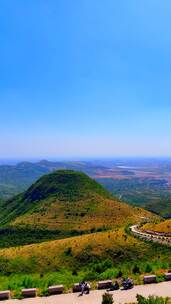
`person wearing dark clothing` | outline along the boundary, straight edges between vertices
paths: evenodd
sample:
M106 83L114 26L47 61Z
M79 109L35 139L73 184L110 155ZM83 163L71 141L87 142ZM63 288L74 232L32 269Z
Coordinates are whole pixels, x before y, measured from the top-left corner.
M81 295L80 293L81 297L85 292L85 294L89 294L90 288L89 284L88 284L84 281L83 280L80 284L81 290Z
M117 290L119 289L119 285L117 281L115 281L115 282L110 288L108 291L112 291Z

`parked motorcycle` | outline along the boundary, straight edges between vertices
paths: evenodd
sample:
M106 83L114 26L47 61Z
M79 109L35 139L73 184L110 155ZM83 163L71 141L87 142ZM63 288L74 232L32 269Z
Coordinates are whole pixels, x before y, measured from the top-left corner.
M119 285L117 281L110 287L111 288L106 291L112 291L119 290Z
M132 279L127 279L123 281L122 285L124 290L132 289L134 287L134 283Z

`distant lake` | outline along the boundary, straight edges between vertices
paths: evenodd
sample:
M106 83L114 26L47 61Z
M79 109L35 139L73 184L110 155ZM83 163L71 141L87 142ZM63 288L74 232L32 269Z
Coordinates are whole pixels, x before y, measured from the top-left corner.
M123 169L136 169L141 168L143 167L133 166L117 166L118 168Z

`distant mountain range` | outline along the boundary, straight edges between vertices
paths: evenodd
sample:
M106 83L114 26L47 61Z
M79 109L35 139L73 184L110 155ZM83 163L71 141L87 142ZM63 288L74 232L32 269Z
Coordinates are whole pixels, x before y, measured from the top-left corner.
M84 172L92 176L96 174L101 170L104 170L104 167L87 162L51 162L44 160L36 163L26 162L22 162L15 165L0 165L0 197L6 199L7 199L25 190L33 183L39 178L43 175L59 169L68 169L80 171Z
M0 165L0 200L6 200L24 191L34 183L42 176L56 170L63 169L74 170L85 173L100 183L115 196L123 201L127 202L132 205L144 207L146 209L161 215L167 218L171 217L171 163L170 159L159 159L155 160L151 159L137 159L119 160L107 161L103 160L95 161L70 161L60 162L43 160L35 163L29 162L22 162L15 165Z

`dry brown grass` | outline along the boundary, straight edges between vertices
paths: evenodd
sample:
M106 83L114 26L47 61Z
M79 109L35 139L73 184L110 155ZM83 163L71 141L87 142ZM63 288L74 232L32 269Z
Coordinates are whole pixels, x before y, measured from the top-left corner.
M33 213L28 213L25 215L19 217L11 224L16 225L25 225L27 224L36 226L45 227L50 229L73 230L71 229L80 230L89 230L93 228L98 228L104 226L111 229L117 226L121 226L125 225L129 223L134 223L140 220L140 217L146 216L151 216L151 214L143 209L137 208L132 207L126 204L113 199L108 199L104 198L99 195L92 195L91 198L86 199L72 202L62 202L57 199L45 202Z
M113 230L115 231L97 233L64 239L37 244L23 246L21 247L4 249L0 250L0 256L4 257L8 259L15 259L16 257L20 257L26 260L34 257L36 261L37 265L39 265L39 269L46 269L48 265L49 261L58 267L69 263L68 258L64 256L64 253L67 248L72 248L72 255L76 256L84 252L87 248L91 248L91 253L102 257L106 255L106 252L109 252L111 250L116 252L122 250L134 251L133 252L139 248L140 255L143 256L146 252L147 248L145 248L143 243L139 241L139 240L125 234L124 229Z
M159 232L171 233L171 219L167 220L166 220L156 224L154 223L148 223L143 226L143 230L150 230L154 231Z

